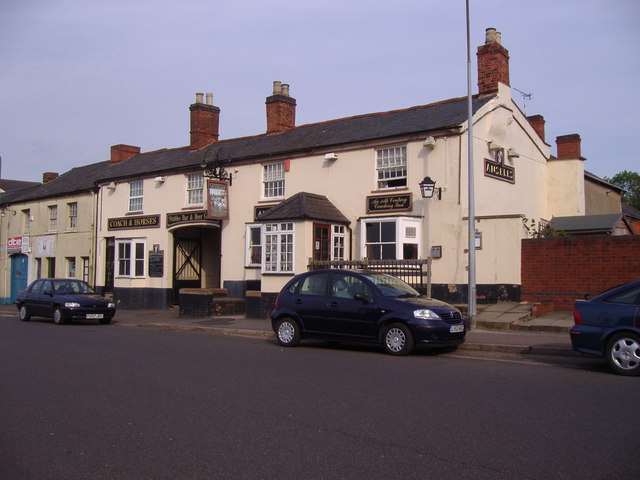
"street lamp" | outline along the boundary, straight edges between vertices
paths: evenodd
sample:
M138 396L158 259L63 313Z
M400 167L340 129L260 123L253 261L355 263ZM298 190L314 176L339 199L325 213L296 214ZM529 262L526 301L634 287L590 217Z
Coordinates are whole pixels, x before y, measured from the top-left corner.
M435 188L436 182L427 176L419 184L420 190L422 198L432 198L437 189L437 197L439 201L441 198L441 192L442 188Z

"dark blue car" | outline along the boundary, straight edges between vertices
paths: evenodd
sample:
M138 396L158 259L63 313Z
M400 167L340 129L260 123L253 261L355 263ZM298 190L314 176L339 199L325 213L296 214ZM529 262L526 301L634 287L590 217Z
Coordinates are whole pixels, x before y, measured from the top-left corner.
M388 275L361 270L346 270L333 269L308 272L296 276L288 282L278 295L275 307L270 316L279 344L288 347L297 345L302 338L317 338L335 340L356 340L381 344L387 352L393 355L407 355L417 346L446 347L456 346L464 341L466 330L460 311L449 304L421 295L408 284L397 278Z
M113 302L100 296L84 281L73 279L46 278L35 280L26 289L18 294L16 304L19 311L19 316L22 321L28 321L33 316L40 316L52 318L55 324L61 324L74 320L96 320L103 324L109 324L117 311Z
M573 348L577 351L591 355L604 356L614 372L624 375L640 375L640 281L635 281L606 291L589 300L579 300L575 301L574 316L575 325L571 328L570 333Z

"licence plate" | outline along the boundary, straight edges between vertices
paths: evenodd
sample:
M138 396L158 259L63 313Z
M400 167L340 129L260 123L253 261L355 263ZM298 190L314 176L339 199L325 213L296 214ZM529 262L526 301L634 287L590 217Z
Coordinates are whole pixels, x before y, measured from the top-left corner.
M450 327L450 333L459 333L464 331L464 325L462 324L460 325L454 325Z
M102 314L87 314L86 317L88 319L101 319L105 316Z

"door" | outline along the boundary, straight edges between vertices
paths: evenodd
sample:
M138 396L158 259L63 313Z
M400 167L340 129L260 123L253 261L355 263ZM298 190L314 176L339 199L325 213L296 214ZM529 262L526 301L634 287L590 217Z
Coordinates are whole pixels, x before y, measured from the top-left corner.
M330 225L322 224L313 224L313 260L318 261L328 261L331 259L330 254L330 247L331 249L330 240L331 237L330 232Z
M371 290L361 278L347 273L337 273L333 272L331 282L331 297L327 305L327 319L332 331L344 336L365 338L370 339L376 337L378 332L378 320L382 314L380 309L376 308Z
M115 250L115 241L114 237L110 237L106 239L105 264L105 292L113 292L114 284L114 272Z
M174 304L179 304L179 290L182 288L201 288L202 259L200 238L187 238L175 237L174 244L174 270L173 275L174 293L173 297Z
M28 259L27 255L21 254L17 254L12 256L11 257L11 283L10 302L14 304L18 293L27 287L28 273Z

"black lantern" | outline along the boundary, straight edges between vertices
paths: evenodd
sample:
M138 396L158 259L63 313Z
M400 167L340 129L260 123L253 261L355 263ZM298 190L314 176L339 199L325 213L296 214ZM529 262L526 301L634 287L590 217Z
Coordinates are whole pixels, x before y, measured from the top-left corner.
M435 186L436 182L427 176L419 183L420 189L421 194L422 198L432 198L436 189ZM438 187L438 199L440 199L441 191Z

